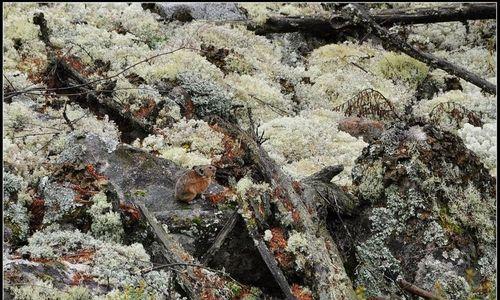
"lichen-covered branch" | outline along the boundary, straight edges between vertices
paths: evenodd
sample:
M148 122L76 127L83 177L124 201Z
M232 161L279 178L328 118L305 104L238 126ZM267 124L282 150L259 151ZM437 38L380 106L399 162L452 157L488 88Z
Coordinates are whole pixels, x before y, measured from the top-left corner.
M404 53L433 67L441 69L449 73L459 77L479 87L490 94L496 94L496 85L461 67L446 60L424 52L419 50L415 47L406 42L401 38L396 35L390 33L389 31L378 24L363 7L357 4L349 4L343 8L342 13L346 19L349 19L351 24L359 25L368 27L374 35L378 36L382 41Z
M408 10L396 9L389 9L370 11L369 14L374 21L382 26L418 24L459 21L490 19L494 19L496 15L496 6L492 3L475 3L471 4L464 4L460 6L444 6L432 8L420 8ZM253 30L258 34L294 32L300 31L320 36L334 35L339 32L353 29L346 24L348 20L340 14L335 13L330 20L326 18L306 16L298 17L270 17L262 24L249 24L248 29ZM331 27L334 22L335 26Z

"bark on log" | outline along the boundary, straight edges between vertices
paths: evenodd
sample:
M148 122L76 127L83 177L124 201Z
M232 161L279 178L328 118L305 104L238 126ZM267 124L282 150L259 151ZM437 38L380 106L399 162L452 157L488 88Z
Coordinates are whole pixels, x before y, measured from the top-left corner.
M418 24L458 21L489 19L496 19L496 5L493 3L472 3L474 4L451 5L433 8L420 8L408 10L394 9L379 10L371 11L370 15L376 23L384 26ZM271 17L266 20L264 24L249 24L247 29L255 31L256 34L262 35L270 33L281 33L301 31L320 36L335 34L337 32L348 30L345 18L339 14L334 14L331 19L319 17ZM332 29L332 20L336 25Z
M357 4L349 4L343 8L342 13L346 19L349 19L351 24L354 25L366 26L372 33L378 37L385 43L414 58L427 64L432 67L441 69L449 73L465 80L479 87L484 91L496 95L496 85L467 70L444 59L439 58L431 54L423 52L414 47L396 35L389 32L389 31L378 24L372 19L367 11L361 6Z

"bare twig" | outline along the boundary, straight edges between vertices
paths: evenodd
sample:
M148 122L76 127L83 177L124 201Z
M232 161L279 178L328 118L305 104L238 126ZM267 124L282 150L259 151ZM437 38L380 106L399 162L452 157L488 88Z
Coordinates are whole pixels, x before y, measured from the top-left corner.
M70 127L71 131L74 131L75 129L71 121L68 117L66 112L67 110L67 101L65 101L64 106L63 113L63 117L66 122L66 124Z

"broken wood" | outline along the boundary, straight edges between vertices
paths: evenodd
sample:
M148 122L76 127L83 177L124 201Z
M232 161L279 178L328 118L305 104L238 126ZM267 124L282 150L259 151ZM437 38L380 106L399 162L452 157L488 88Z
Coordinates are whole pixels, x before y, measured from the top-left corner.
M393 46L396 49L418 60L423 62L432 67L441 69L451 74L461 78L479 87L484 91L496 95L496 85L495 85L475 74L463 68L444 59L440 58L428 53L423 52L406 42L396 34L392 34L386 29L375 22L363 6L356 4L349 4L342 9L342 13L345 19L350 19L349 23L353 25L366 26L371 32L382 40L385 44Z
M496 7L495 3L465 3L461 4L450 5L428 8L398 9L390 9L378 10L367 12L373 21L382 26L404 25L415 24L423 24L444 22L476 20L491 19L496 19ZM340 14L334 14L331 19L330 23L341 24L347 20Z
M493 3L479 3L465 4L459 5L450 5L433 8L421 8L405 10L401 9L395 9L375 10L369 12L370 17L377 23L382 26L404 25L415 24L423 24L443 22L475 20L492 19L496 19L496 5ZM333 35L349 29L346 19L340 14L334 13L332 18L318 17L270 17L262 24L250 24L246 27L257 34L262 35L273 33L304 32L318 36Z
M287 299L296 299L292 292L291 287L288 282L282 271L279 267L277 263L275 258L263 240L262 236L259 236L255 228L250 224L251 222L255 223L257 221L251 217L246 217L242 214L241 214L245 222L246 227L248 232L259 252L267 267L273 276L281 290Z
M415 285L410 283L405 280L401 278L400 277L397 281L398 285L403 289L408 292L414 295L421 297L425 299L438 300L443 300L443 298L435 295L434 294Z
M220 230L213 243L211 246L204 255L200 258L200 262L204 264L208 263L213 257L213 256L220 248L229 234L234 228L235 224L236 224L239 217L239 214L236 212L234 212L227 221L223 228Z
M323 182L328 183L337 175L341 173L344 169L343 165L333 165L335 166L330 166L326 167L302 180L305 181L319 181Z

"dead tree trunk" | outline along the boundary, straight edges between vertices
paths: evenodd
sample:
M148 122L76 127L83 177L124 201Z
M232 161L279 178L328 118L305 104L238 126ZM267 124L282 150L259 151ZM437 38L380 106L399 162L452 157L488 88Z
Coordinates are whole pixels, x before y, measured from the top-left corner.
M356 297L350 280L346 274L340 254L335 243L326 228L320 221L321 215L305 196L312 194L308 185L304 184L303 189L300 182L295 182L283 172L253 138L252 136L235 125L227 123L219 118L214 118L210 120L225 129L227 134L233 138L239 140L246 149L250 162L253 166L256 174L271 185L272 193L271 201L278 211L273 217L279 220L281 229L289 234L296 234L304 238L308 244L307 249L300 253L307 262L304 271L305 281L310 283L309 287L318 299L355 299ZM247 207L253 215L259 214L250 208L253 206L249 203L241 205ZM289 216L292 215L292 224L288 224L289 221L278 216ZM338 171L333 169L332 176Z
M384 26L418 24L458 21L489 19L496 19L496 5L493 3L474 3L472 4L461 4L431 8L420 8L407 10L397 9L376 10L369 13L370 17L379 25ZM257 34L296 32L298 31L310 33L316 35L326 35L338 32L349 30L345 17L340 14L334 14L331 19L319 17L270 17L262 24L252 24L248 25L248 29L253 31ZM332 22L336 25L332 27Z

